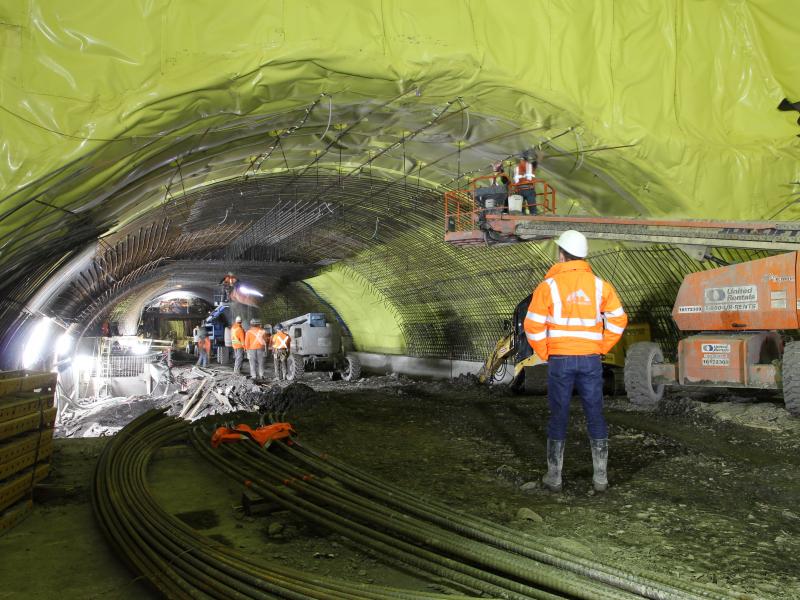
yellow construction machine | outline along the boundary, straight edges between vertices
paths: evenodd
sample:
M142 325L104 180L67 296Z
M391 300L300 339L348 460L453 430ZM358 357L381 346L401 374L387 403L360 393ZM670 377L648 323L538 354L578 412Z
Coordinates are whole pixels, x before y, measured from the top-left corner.
M480 383L491 383L505 378L509 364L513 365L513 372L511 386L515 392L542 393L546 392L546 366L534 353L526 338L523 327L524 321L531 299L530 295L516 306L511 321L505 321L506 334L498 340L495 347L487 357L478 374ZM603 358L605 387L607 392L613 394L622 393L623 387L622 371L624 367L626 351L633 343L651 340L650 326L646 323L635 323L628 325L620 342Z

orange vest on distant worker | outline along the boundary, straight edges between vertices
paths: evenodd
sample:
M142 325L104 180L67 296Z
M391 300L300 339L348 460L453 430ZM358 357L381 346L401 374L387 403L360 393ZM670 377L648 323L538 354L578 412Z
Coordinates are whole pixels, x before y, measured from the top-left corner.
M533 349L542 360L547 360L550 355L575 355L606 354L619 340L627 324L627 317L613 286L594 275L588 263L582 260L574 260L556 264L550 269L542 283L535 289L524 323L525 334Z
M252 326L246 331L245 342L245 350L265 350L267 346L267 332L259 326Z
M235 323L231 330L231 341L233 349L243 349L245 344L245 331L240 323Z
M288 334L283 331L277 331L272 335L271 346L273 350L278 350L283 349L290 350L291 342L291 338Z
M205 351L206 353L210 353L211 345L211 341L209 337L199 338L198 345L199 349Z
M524 159L521 159L515 169L514 176L514 182L519 183L522 181L533 181L535 174L532 163Z

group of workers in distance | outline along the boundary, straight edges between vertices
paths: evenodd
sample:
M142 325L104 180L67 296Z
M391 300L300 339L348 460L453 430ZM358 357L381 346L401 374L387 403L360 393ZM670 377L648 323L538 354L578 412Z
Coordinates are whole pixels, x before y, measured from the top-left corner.
M264 363L267 350L271 350L273 354L275 376L275 380L287 380L287 360L289 356L291 344L291 337L285 331L283 325L277 324L271 334L262 327L261 319L251 319L249 328L246 332L242 325L242 318L238 315L231 330L231 342L234 352L234 374L240 374L245 351L248 357L251 378L261 380L265 379Z
M234 374L240 374L245 352L247 352L251 379L265 380L265 373L264 364L267 351L271 350L273 354L276 380L287 380L287 361L290 353L291 343L291 338L281 324L276 325L272 334L263 328L260 319L250 319L250 328L245 331L242 324L242 317L237 316L231 331L231 345L234 351ZM203 327L197 327L198 366L208 366L211 347L211 341Z

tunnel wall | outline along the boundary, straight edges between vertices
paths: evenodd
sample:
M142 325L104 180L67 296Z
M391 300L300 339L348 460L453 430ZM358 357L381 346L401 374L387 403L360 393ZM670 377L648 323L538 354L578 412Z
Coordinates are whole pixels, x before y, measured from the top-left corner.
M571 189L565 201L580 200L596 214L734 218L799 218L800 171L797 112L776 110L782 100L800 101L800 69L790 50L798 32L796 1L784 0L709 2L638 0L623 3L570 0L501 3L352 0L323 3L234 0L222 12L212 0L113 4L99 1L28 0L0 5L0 186L1 290L26 287L25 277L63 259L69 253L149 212L160 214L183 161L223 138L227 129L254 127L265 117L304 105L324 92L353 104L348 120L360 115L357 103L388 103L401 94L404 106L418 98L431 115L458 96L493 134L492 123L512 123L527 135L507 147L508 154L545 141L553 158L541 171ZM501 320L548 267L549 250L533 243L516 248L456 250L441 243L440 221L412 224L417 235L385 243L375 240L348 257L345 264L390 304L407 351L414 355L477 357L492 343ZM638 289L670 289L685 269L679 254L662 278L651 275L661 264L657 249L643 253L625 250L615 265L627 265L630 280L619 286L633 313L646 313L653 306ZM450 153L450 158L424 174L430 185L446 185L463 172L455 152L477 127L467 120L461 140L451 135L429 140L381 165L387 177L406 177L408 165L422 169L422 146ZM239 175L248 167L248 151L227 160L211 155L184 181L198 187ZM287 171L308 164L319 150L317 139L288 147ZM336 311L345 311L358 293L328 291ZM148 169L158 169L164 178L137 190ZM321 115L317 135L344 126ZM384 148L398 137L368 139L370 148ZM487 156L472 165L488 167ZM670 302L664 291L659 310Z

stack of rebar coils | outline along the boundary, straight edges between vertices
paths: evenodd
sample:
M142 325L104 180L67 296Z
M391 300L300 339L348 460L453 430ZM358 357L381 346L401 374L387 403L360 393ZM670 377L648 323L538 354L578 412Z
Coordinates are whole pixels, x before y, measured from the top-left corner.
M95 510L110 540L135 571L145 576L168 597L275 598L451 598L455 597L326 579L238 553L200 534L162 510L148 493L145 477L149 457L165 442L189 435L198 451L224 472L249 487L251 491L307 520L344 536L429 581L444 582L470 596L516 599L584 598L589 599L699 599L720 600L739 597L715 587L677 580L659 574L624 571L541 543L529 536L477 517L465 515L430 500L424 500L353 467L297 443L273 442L263 448L251 440L211 448L210 432L152 411L130 424L109 443L97 466L94 490Z

